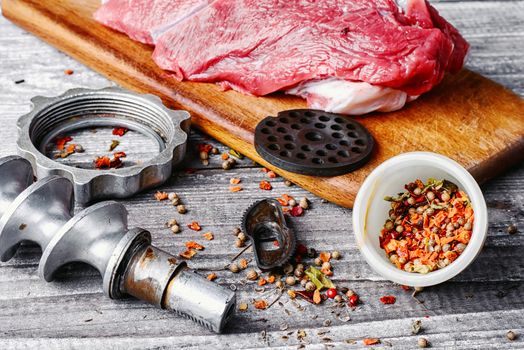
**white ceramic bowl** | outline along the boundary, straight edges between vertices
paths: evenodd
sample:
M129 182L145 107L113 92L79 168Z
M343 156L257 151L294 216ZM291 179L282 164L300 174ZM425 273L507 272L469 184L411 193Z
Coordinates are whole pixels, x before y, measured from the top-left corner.
M468 171L456 162L444 156L427 152L414 152L399 155L388 160L377 167L366 179L360 189L355 200L353 211L353 220L354 232L359 249L370 266L384 278L403 285L422 287L439 284L450 279L458 274L471 264L482 249L487 233L488 221L486 204L480 188ZM390 203L384 200L384 196L392 196L404 191L404 185L417 179L427 182L427 178L446 179L455 183L459 188L467 193L471 201L475 217L471 239L463 253L452 263L444 268L424 274L407 272L399 269L389 261L384 250L379 246L379 234L387 218L390 207Z

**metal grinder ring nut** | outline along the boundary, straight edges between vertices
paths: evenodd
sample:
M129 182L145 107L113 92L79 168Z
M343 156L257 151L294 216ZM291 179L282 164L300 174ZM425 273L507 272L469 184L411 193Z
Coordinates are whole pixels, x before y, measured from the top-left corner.
M69 90L57 97L36 97L32 98L33 108L31 112L21 117L18 121L19 134L17 144L20 155L30 161L38 178L54 175L64 176L73 181L76 201L82 204L108 198L126 198L146 189L160 185L171 176L173 166L181 161L184 157L190 124L190 116L188 112L171 110L165 107L157 96L133 93L120 88L109 87L98 90L85 89L81 88ZM103 170L79 168L54 161L45 155L46 146L59 135L68 131L96 127L101 126L118 126L137 131L152 138L158 142L160 152L153 157L136 165L115 169Z

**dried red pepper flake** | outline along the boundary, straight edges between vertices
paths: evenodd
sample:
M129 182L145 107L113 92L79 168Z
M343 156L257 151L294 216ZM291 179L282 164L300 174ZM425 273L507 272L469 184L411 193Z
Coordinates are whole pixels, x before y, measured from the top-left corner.
M277 177L276 173L272 171L268 171L267 173L268 177L273 179Z
M230 186L229 189L230 192L239 192L243 190L242 186Z
M206 277L209 281L213 281L218 277L216 273L213 272L213 273L208 274Z
M192 249L189 249L179 254L179 256L185 259L190 259L195 255L197 254L197 251Z
M189 229L196 231L200 231L202 229L198 222L194 221L192 223L187 225Z
M241 179L239 178L231 178L230 180L230 184L232 185L236 185L240 183L241 181Z
M267 308L268 306L268 305L267 301L263 300L255 300L253 304L256 309L263 310Z
M380 301L384 304L394 304L396 301L396 297L394 296L388 295L380 298Z
M185 244L186 248L190 249L203 250L204 250L204 246L194 241L187 241Z
M331 259L331 253L327 252L321 252L319 255L319 259L320 257L321 261L325 263L325 262L329 262Z
M65 69L64 72L64 74L69 75L71 75L75 72L71 69Z
M202 144L198 144L197 146L199 153L204 152L204 153L208 153L212 150L213 146L209 144L200 143Z
M268 283L272 284L275 283L276 279L277 278L273 275L270 275L267 279Z
M105 156L100 156L102 157L97 157L94 162L95 164L95 168L98 169L109 169L111 166L111 160L109 157Z
M265 180L262 180L259 185L259 188L263 190L272 190L272 184Z
M380 339L374 338L366 338L364 339L363 340L363 344L367 346L371 345L375 345L380 343Z
M304 209L303 208L299 206L294 206L290 211L291 216L295 217L299 217L303 215L304 211Z
M273 245L276 247L279 247L279 243L278 240L274 240L276 241L273 241Z
M263 286L267 284L268 283L266 279L262 277L261 277L258 282L258 286Z
M402 285L400 286L403 290L408 291L412 290L410 289L412 288L406 285Z
M55 139L55 143L57 147L58 150L63 150L65 146L65 144L73 140L73 138L69 136L65 136L63 137L59 137Z
M270 170L264 167L261 169L261 172L268 173L269 171Z
M162 201L168 199L168 194L165 192L157 191L154 196L157 201Z
M210 241L214 239L214 236L212 232L207 232L203 234L203 237L208 240Z
M118 136L122 137L124 135L129 131L129 129L122 127L116 127L112 130L112 134Z
M304 244L298 244L297 249L296 251L298 255L303 255L307 254L308 249L307 248Z
M222 161L223 160L227 160L229 159L229 155L227 153L223 153L221 156Z
M276 199L280 204L282 206L288 206L288 204L289 204L287 200L280 198L276 198Z
M116 152L113 154L114 158L123 158L127 157L126 153L122 151L118 152Z

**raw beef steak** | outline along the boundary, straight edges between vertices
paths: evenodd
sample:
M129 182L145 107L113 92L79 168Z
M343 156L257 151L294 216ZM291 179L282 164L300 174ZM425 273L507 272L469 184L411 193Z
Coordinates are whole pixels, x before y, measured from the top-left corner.
M153 32L160 33L180 21L192 15L192 14L208 4L208 0L108 0L95 12L94 18L101 23L118 31L125 33L134 40L149 44L154 44Z

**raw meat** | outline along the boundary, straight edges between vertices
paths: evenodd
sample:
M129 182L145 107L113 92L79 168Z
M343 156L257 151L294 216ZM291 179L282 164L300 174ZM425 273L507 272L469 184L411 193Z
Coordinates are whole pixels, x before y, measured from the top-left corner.
M104 3L94 14L95 19L105 25L126 34L133 39L148 44L154 44L153 36L158 35L180 21L190 16L197 11L208 4L208 0L110 0L102 2Z
M401 9L394 0L117 0L110 0L96 12L96 19L143 42L156 44L153 58L160 67L173 72L179 80L186 80L218 83L225 89L231 88L246 94L258 96L280 91L306 98L310 107L339 113L362 114L374 111L390 111L399 109L440 82L447 71L454 73L462 68L469 46L454 27L443 19L426 0L404 0L405 6Z
M445 71L456 71L461 67L468 44L423 0L408 1L408 11L404 15L393 0L327 0L323 1L255 0L218 0L192 16L191 20L180 22L159 38L154 54L154 59L162 68L173 71L181 79L210 82L220 82L237 90L255 95L263 95L279 90L284 90L306 81L335 77L342 80L359 81L400 90L412 95L419 95L428 91L442 79Z

